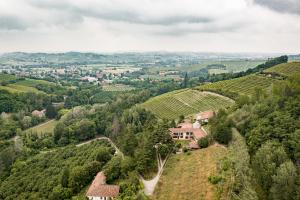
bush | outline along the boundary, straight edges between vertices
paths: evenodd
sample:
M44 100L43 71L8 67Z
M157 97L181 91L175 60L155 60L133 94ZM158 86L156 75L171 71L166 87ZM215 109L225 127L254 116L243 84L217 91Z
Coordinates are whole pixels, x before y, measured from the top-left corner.
M222 179L222 177L218 176L216 176L212 175L208 177L208 180L211 184L215 184L214 185L219 183Z
M204 137L198 140L198 144L200 148L207 148L209 145L209 140L207 135L206 137Z

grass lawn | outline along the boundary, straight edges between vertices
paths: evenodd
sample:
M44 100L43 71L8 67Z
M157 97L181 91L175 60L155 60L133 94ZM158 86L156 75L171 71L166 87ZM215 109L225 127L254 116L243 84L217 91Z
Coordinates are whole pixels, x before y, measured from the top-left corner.
M128 85L120 84L114 84L112 85L107 85L103 86L103 90L106 91L118 92L127 91L134 90L135 88Z
M26 130L26 132L31 132L29 131L40 133L40 134L44 133L48 133L53 134L54 129L56 125L59 122L56 120L51 120L49 121L48 121L39 125L38 125Z
M190 155L186 154L180 154L174 155L168 160L160 180L153 195L152 200L178 200L176 199L185 200L211 200L216 198L217 186L213 185L208 181L208 177L216 173L217 161L224 157L228 152L226 148L217 145L213 145L208 148L192 151Z

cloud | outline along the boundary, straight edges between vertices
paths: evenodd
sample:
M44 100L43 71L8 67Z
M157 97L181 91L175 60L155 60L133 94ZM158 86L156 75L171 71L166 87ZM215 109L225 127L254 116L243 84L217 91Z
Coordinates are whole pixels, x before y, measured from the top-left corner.
M265 50L274 51L286 46L290 49L298 49L300 41L299 37L300 31L300 15L296 15L298 6L297 0L217 0L92 0L0 0L0 50L5 51L9 49L21 50L27 49L82 50L130 50L199 50L208 51L213 50L222 51L239 49L252 51L256 49L260 51ZM276 42L265 43L274 38Z
M300 15L300 1L298 0L254 0L254 2L258 4L269 8L278 12L289 13L297 14Z
M1 16L0 14L0 30L25 30L26 28L26 23L19 18L14 16L6 16L8 15Z

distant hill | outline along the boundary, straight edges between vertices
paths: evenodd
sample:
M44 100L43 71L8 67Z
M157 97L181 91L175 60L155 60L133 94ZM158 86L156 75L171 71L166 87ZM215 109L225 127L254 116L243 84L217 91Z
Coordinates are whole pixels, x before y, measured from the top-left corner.
M266 70L263 71L265 72L276 73L280 75L287 76L288 76L292 75L296 73L300 73L300 62L291 62L289 63L285 63L277 65Z
M229 107L233 105L234 101L226 97L216 94L208 92L201 92L197 90L191 89L185 89L183 90L179 90L171 92L152 98L144 103L143 102L142 107L153 112L157 116L161 118L172 119L177 119L181 115L187 116L188 115L197 113L202 111L211 110L217 110L221 108L225 108Z

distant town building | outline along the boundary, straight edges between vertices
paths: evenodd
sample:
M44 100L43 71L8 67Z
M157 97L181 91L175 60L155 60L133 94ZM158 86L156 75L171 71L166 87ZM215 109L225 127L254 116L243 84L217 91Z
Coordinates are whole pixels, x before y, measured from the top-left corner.
M119 186L115 185L110 185L106 184L106 177L103 171L102 171L98 173L93 181L86 194L89 200L112 200L119 195Z

